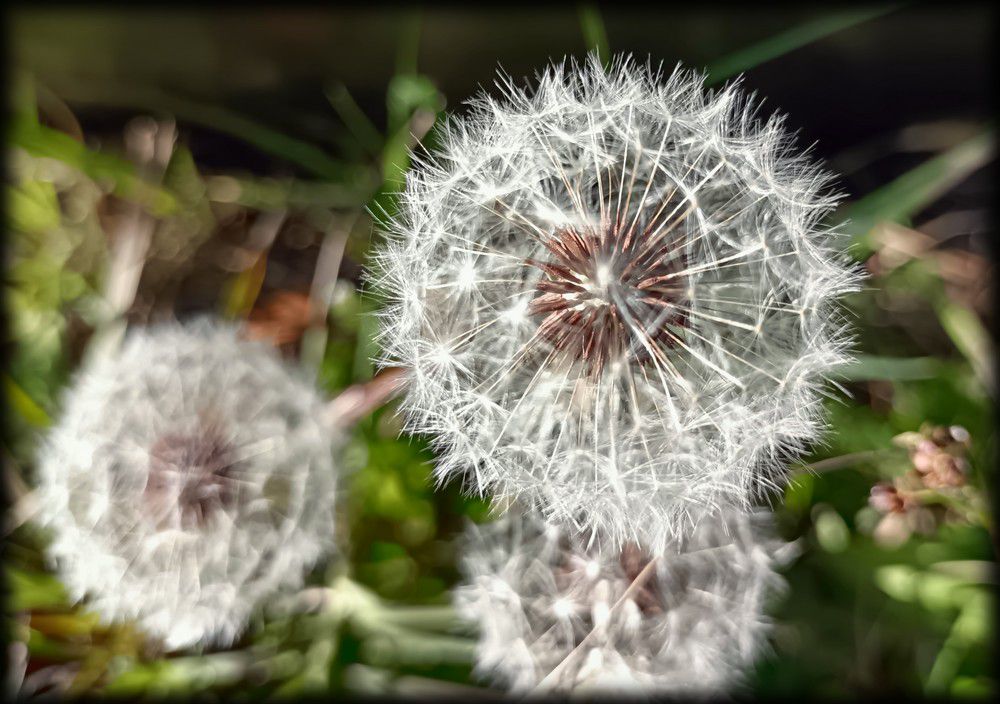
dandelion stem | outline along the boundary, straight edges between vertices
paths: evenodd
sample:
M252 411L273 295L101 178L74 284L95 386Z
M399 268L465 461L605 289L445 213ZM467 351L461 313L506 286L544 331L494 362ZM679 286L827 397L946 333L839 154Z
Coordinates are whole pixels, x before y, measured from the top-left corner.
M391 368L381 372L368 382L353 385L344 390L326 406L326 419L329 424L343 427L351 424L371 413L395 396L402 390L405 383L404 371L400 368Z
M856 452L824 459L813 463L800 465L795 471L796 474L818 474L850 467L866 461L895 453L894 449L877 449Z
M85 354L89 359L116 348L125 334L126 326L125 316L134 304L143 270L148 256L157 221L146 212L140 203L134 201L112 235L107 273L104 280L103 295L105 307L105 316L98 326ZM171 121L160 122L134 121L125 131L126 147L140 174L160 182L172 155L177 135L175 124Z

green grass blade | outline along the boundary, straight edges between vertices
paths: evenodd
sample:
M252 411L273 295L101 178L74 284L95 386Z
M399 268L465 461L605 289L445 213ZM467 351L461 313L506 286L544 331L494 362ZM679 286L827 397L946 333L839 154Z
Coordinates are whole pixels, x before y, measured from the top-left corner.
M605 25L599 9L595 3L588 2L580 5L579 14L581 26L588 51L595 52L607 66L611 53Z
M49 426L51 422L48 413L25 392L17 382L7 374L3 374L2 379L7 398L13 409L28 423L34 427L40 428Z
M408 14L405 18L397 47L396 62L396 75L407 75L416 74L418 69L418 61L422 24L422 14L418 9ZM391 124L389 130L394 129Z
M31 75L23 72L14 72L11 83L10 96L8 104L11 111L11 117L15 120L22 120L30 124L38 125L37 95L35 82Z
M854 361L837 369L835 374L838 379L847 381L878 380L899 381L924 379L931 378L940 373L943 365L939 359L932 357L899 358L868 355L859 355Z
M72 103L108 106L143 111L164 112L175 116L178 120L201 125L238 138L265 152L294 163L314 175L331 180L339 180L344 176L345 165L310 143L286 135L245 117L213 104L207 104L166 93L150 86L113 85L106 82L85 84L78 82L71 91L63 90L63 97Z
M7 563L4 567L4 572L10 589L8 607L12 611L19 611L43 608L55 608L67 604L67 597L63 585L56 577L48 573L28 571Z
M856 243L868 246L867 236L874 225L881 221L901 222L911 217L968 177L972 173L991 161L994 156L996 144L992 129L987 129L976 136L927 161L840 211L839 216L849 221L845 230L852 235Z
M992 347L989 334L977 315L972 311L942 295L935 304L935 310L942 326L960 352L967 358L977 377L983 384L987 393L994 393L994 381L992 361Z
M96 181L109 181L113 183L116 195L142 204L148 207L155 216L171 213L177 206L176 199L168 191L145 181L136 174L134 167L130 162L107 153L92 151L83 144L66 134L42 125L17 119L9 125L7 137L10 144L20 147L34 156L55 159L78 169Z
M357 103L343 84L337 84L324 91L328 100L357 141L369 154L378 155L382 147L384 138Z
M753 68L813 42L848 28L883 15L897 8L898 4L847 10L831 14L792 28L778 35L731 54L715 62L708 67L706 85L716 83Z

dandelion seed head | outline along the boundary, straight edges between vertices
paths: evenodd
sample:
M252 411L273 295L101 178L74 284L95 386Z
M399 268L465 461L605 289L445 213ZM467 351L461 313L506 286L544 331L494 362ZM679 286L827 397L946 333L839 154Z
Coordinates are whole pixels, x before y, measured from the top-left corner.
M578 520L621 544L632 540L662 548L690 529L701 514L727 506L744 511L784 481L787 463L823 432L820 403L829 371L848 359L849 329L838 298L858 287L859 274L838 249L838 232L822 223L837 201L826 174L795 149L779 115L760 121L755 104L734 85L710 93L697 74L679 69L670 74L618 57L607 70L594 57L548 67L529 91L501 76L501 97L480 94L463 117L450 117L442 127L439 149L410 172L397 215L385 223L389 240L378 253L372 279L388 302L381 314L382 363L408 368L411 377L403 407L409 430L436 436L438 480L461 476L472 491L524 502L559 524ZM429 355L437 344L447 344L449 355Z
M537 514L511 511L496 522L468 528L462 566L465 580L455 593L455 603L461 614L479 627L476 673L520 693L530 691L543 684L561 692L620 689L641 693L669 692L699 694L724 692L738 685L745 670L764 649L770 624L765 608L785 584L775 569L793 557L794 547L775 538L766 514L716 516L702 522L689 538L661 553L651 575L638 590L627 591L650 561L652 554L632 542L621 549L605 539L587 540L580 533L564 529L551 530ZM512 657L510 646L514 641L524 646Z
M261 601L279 590L298 588L306 571L333 546L333 503L337 482L331 447L338 439L320 423L322 402L313 388L299 379L265 345L239 339L235 328L201 320L186 326L166 325L132 331L120 350L84 366L65 394L61 416L40 450L38 465L39 518L53 533L48 553L74 600L82 599L108 622L134 620L171 650L198 644L231 645Z

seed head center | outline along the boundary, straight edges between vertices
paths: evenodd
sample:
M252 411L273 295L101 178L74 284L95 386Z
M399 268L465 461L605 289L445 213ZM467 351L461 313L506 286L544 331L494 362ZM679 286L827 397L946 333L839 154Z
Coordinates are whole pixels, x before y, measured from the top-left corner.
M529 307L529 313L539 321L538 336L549 343L567 360L582 361L593 375L601 373L608 362L629 359L642 363L649 361L664 347L673 347L679 339L679 328L687 324L683 256L673 238L655 240L649 231L624 232L621 223L601 230L558 229L543 243L550 256L547 261L528 259L527 264L541 270L543 275L536 285L536 295Z
M179 527L186 529L204 526L215 513L233 506L236 497L235 476L237 470L233 448L216 424L208 423L192 433L169 433L159 436L149 449L150 463L146 486L143 493L144 502L160 528Z

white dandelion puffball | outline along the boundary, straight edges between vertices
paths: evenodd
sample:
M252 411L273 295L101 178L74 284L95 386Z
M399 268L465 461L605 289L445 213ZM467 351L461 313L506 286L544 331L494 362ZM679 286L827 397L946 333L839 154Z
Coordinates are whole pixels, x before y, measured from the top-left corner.
M700 75L677 69L669 76L619 57L607 71L593 56L585 63L550 66L530 93L505 82L503 98L482 95L471 102L469 115L445 123L436 156L416 158L396 215L387 219L388 241L377 255L372 281L388 302L382 313L383 364L404 367L409 387L403 405L409 430L434 436L439 453L438 480L460 475L473 491L529 503L556 523L576 520L621 542L632 540L663 546L692 527L704 511L748 509L784 478L786 462L820 434L825 375L847 359L848 335L837 297L857 288L858 273L835 248L836 233L819 222L838 200L827 192L829 177L792 148L779 116L760 124L750 101L731 86L715 93L703 90Z
M331 431L320 422L322 403L315 390L295 377L267 346L239 339L236 328L201 320L188 326L166 325L134 331L119 350L83 368L65 396L62 415L40 452L38 471L40 518L54 533L49 553L74 600L89 597L89 606L108 621L135 620L170 649L210 643L229 646L242 631L255 607L276 590L301 586L304 572L333 547L335 480Z
M607 540L585 540L580 533L547 524L537 515L511 511L497 522L469 528L462 566L466 581L455 590L455 603L462 616L480 627L475 672L517 692L540 691L582 692L588 690L703 694L724 692L736 685L765 643L770 624L764 612L769 598L785 584L774 568L790 559L795 546L772 537L767 514L734 514L700 523L696 531L650 565L650 555L632 543L619 548Z

